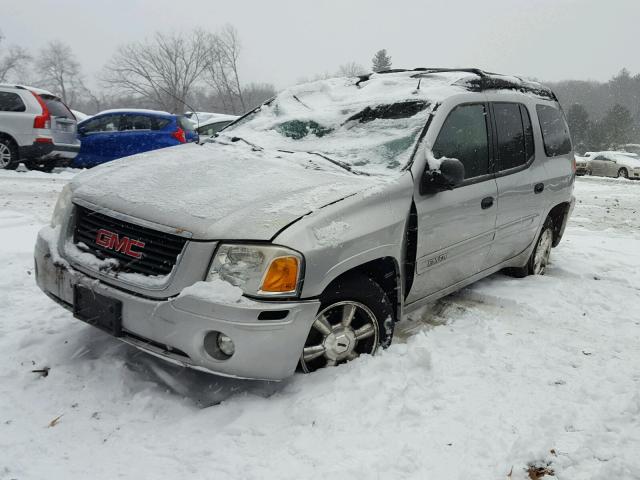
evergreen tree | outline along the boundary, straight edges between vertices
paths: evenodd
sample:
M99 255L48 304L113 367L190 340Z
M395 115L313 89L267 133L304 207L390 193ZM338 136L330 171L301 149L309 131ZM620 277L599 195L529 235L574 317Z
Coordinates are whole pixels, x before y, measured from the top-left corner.
M590 122L588 113L582 104L575 103L570 107L567 113L567 120L575 148L579 151L583 151L586 150L589 143Z
M391 61L391 57L387 55L386 49L381 49L375 54L372 60L372 71L377 72L385 71L390 69L392 65Z
M634 122L630 111L625 107L619 104L615 104L607 113L603 119L602 123L604 130L604 135L609 148L617 148L621 145L629 142Z

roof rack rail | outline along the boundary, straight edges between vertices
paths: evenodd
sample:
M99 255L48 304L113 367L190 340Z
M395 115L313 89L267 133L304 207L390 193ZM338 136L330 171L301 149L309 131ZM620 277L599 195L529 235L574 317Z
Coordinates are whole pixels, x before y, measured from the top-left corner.
M416 72L416 76L423 74L424 75L439 73L458 72L464 72L476 75L478 79L468 79L464 81L464 84L474 91L496 90L514 90L534 94L541 97L557 101L558 100L554 92L549 88L539 84L527 81L517 76L507 76L499 73L487 72L478 68L452 68L430 67L419 67L412 69L393 69L377 72L380 74L410 72ZM369 80L372 74L367 74L359 77L358 86L362 82Z

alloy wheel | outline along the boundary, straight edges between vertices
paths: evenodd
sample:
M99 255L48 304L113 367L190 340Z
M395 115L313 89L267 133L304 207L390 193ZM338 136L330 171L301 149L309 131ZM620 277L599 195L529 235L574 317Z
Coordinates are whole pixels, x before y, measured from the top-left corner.
M622 168L618 171L618 177L624 178L628 178L628 173L626 169Z
M332 304L324 309L317 315L307 338L300 360L301 368L306 374L327 366L334 366L354 359L363 354L375 354L379 343L379 325L375 316L368 307L361 303L353 301L341 301Z
M553 237L552 232L550 228L546 228L541 235L535 253L533 265L533 274L542 275L545 273L549 261Z
M11 161L11 152L9 148L10 147L3 143L0 143L0 169L4 169L8 167Z

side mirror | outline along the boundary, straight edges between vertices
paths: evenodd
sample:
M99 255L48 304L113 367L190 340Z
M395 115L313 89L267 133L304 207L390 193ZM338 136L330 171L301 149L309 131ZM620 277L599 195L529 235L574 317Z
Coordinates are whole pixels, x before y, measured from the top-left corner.
M420 188L420 194L434 193L445 190L450 190L462 183L465 177L464 165L458 159L446 159L442 160L439 170L426 170L421 181Z

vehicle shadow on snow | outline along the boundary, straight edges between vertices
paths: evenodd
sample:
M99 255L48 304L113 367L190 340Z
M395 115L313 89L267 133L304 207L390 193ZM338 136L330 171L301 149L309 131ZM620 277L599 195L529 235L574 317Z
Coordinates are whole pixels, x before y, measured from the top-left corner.
M142 384L150 382L162 390L189 400L200 408L216 405L238 394L247 394L268 397L284 388L287 382L274 382L228 378L215 375L172 364L135 348L89 326L78 334L74 341L77 349L71 354L72 359L90 360L111 358L123 362L128 371Z

